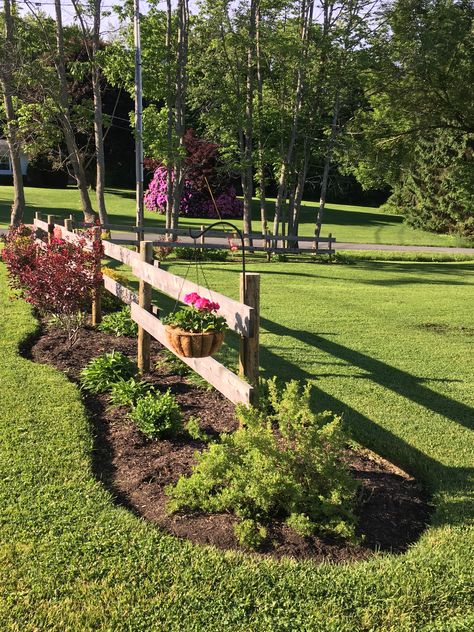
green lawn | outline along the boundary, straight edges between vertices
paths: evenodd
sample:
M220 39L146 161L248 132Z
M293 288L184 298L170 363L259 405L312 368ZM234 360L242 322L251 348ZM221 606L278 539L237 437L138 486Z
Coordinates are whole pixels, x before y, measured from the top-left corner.
M455 237L444 235L438 235L419 230L415 230L404 224L402 216L385 214L376 208L328 204L325 224L323 230L324 235L331 233L341 242L411 245L452 246L459 245ZM26 188L26 197L28 205L27 220L31 222L35 211L67 217L71 212L81 217L78 193L73 187L66 190L33 188ZM107 192L107 207L113 222L126 225L133 224L135 209L135 191L114 189ZM312 235L314 231L314 224L317 202L305 202L302 209L301 235ZM9 224L9 211L12 200L12 187L0 185L0 227ZM146 211L145 216L147 225L163 225L162 217ZM182 222L183 226L203 223L201 219ZM260 225L256 218L255 230L260 230ZM255 218L260 216L255 204Z
M112 496L95 480L91 463L92 442L89 426L77 388L53 368L34 364L18 355L18 344L37 330L27 304L8 301L2 267L0 271L0 340L3 358L0 367L0 594L0 629L22 632L31 631L137 630L236 631L426 632L471 630L474 626L473 570L474 536L472 427L474 402L473 345L474 265L468 263L360 262L355 265L325 266L306 263L259 263L249 266L262 274L262 363L265 375L314 380L316 406L344 413L351 436L416 474L432 492L436 508L430 528L404 556L382 555L365 562L338 566L288 561L278 562L232 553L225 553L179 541L114 504ZM235 297L238 284L236 264L205 264L210 285ZM173 264L173 271L183 271L183 265Z

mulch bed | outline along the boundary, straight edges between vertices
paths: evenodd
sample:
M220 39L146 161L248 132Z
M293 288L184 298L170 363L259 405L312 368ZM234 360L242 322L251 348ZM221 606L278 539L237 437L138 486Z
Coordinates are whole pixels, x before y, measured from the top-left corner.
M95 474L112 493L117 502L175 535L202 544L210 544L222 549L242 550L234 537L233 528L236 518L228 513L212 515L197 513L167 515L165 508L167 499L163 489L184 474L189 474L195 461L194 453L205 448L205 443L187 438L153 441L144 437L128 419L126 408L110 409L107 395L93 396L85 393L84 401L89 414L95 441L93 464ZM328 538L301 538L277 519L268 526L268 543L259 555L269 555L276 558L287 557L320 561L343 562L365 559L377 551L403 552L418 538L428 523L431 509L422 490L415 480L388 462L371 453L348 451L347 457L353 476L361 483L356 512L359 518L358 535L363 537L361 544L356 545ZM67 374L71 380L77 381L81 369L93 358L106 351L117 350L136 359L136 340L116 337L89 328L82 330L74 347L70 348L63 333L44 326L41 334L24 353L34 361L52 365ZM161 344L152 342L152 362L158 366L146 379L162 392L169 388L176 396L186 418L192 415L200 417L204 431L217 437L220 432L234 430L237 426L233 405L215 391L205 391L187 383L186 378L171 374L163 360Z

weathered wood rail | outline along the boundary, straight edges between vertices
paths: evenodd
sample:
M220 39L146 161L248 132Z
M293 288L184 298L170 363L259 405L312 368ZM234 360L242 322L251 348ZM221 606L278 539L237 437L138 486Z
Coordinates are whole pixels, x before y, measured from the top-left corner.
M250 239L256 242L262 242L262 245L244 246L245 251L272 253L301 254L323 254L331 256L335 254L336 238L330 233L327 237L283 235L273 235L269 232L265 233L252 232L243 234L244 239ZM101 230L108 231L137 233L138 237L142 233L164 235L163 239L152 240L154 246L173 247L180 247L184 246L193 248L220 249L224 245L210 243L208 239L228 239L232 233L215 230L208 231L206 235L202 235L196 243L190 242L180 242L179 237L192 237L192 233L197 234L203 230L204 226L191 226L187 228L169 229L154 226L139 228L133 225L107 223L101 225ZM137 240L116 237L110 241L117 244L128 245L136 244ZM73 227L82 228L92 225L81 222L75 222ZM303 248L299 247L299 243L311 244L311 247ZM240 243L236 243L237 248L241 249Z
M211 384L227 398L234 403L251 403L255 397L259 376L259 274L247 273L245 284L241 273L240 288L240 302L203 287L153 265L151 242L140 242L140 251L136 252L108 240L102 240L105 256L128 265L139 281L140 287L138 294L104 274L104 289L116 296L125 303L130 305L132 319L139 325L138 350L137 354L139 367L144 373L150 369L150 336L157 340L170 351L176 354L168 342L164 326L156 314L160 311L151 301L151 288L177 300L182 300L185 294L195 292L220 304L219 313L225 317L229 328L237 333L240 337L239 366L241 375L236 374L213 358L188 358L178 357ZM33 223L35 227L51 236L59 228L63 239L76 243L80 237L80 233L74 232L71 220L65 220L64 225L56 224L52 215L44 222L38 213ZM96 317L100 320L100 298L94 302L99 311Z

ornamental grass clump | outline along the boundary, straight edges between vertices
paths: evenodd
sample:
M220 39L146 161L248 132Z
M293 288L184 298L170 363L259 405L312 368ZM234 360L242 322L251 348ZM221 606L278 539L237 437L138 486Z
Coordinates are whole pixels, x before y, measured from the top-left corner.
M353 509L356 484L348 472L342 457L345 441L341 426L341 419L327 412L316 414L310 409L310 386L306 385L302 391L296 381L289 382L280 393L273 379L267 386L271 412L264 412L258 408L239 406L236 411L241 425L234 433L220 435L220 441L210 444L209 449L197 456L197 463L190 476L180 478L176 484L167 487L166 492L169 497L168 510L174 512L181 510L199 510L207 512L232 512L240 519L235 528L235 537L246 548L258 548L265 539L269 522L275 519L284 520L289 527L304 537L316 534L324 534L351 539L355 539L355 520Z

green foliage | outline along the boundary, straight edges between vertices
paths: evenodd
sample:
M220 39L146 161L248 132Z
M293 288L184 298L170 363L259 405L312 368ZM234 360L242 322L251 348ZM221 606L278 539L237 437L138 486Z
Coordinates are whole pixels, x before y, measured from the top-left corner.
M411 225L435 232L456 233L468 237L474 235L474 228L471 211L474 197L474 173L473 139L474 109L469 87L474 79L474 39L472 35L472 4L465 2L430 0L423 2L409 1L388 3L383 10L385 23L372 37L371 70L362 75L367 101L364 107L359 107L351 125L347 151L343 146L339 159L365 188L389 185L394 193L387 208L403 214Z
M241 542L257 542L262 533L258 527L273 518L283 516L289 520L288 524L304 534L316 531L353 539L355 522L351 506L356 486L342 461L344 442L340 419L328 413L314 414L310 407L310 386L306 385L302 392L295 380L288 382L281 392L273 380L268 382L268 400L274 414L265 413L257 408L238 406L237 413L241 426L235 433L221 435L219 443L212 443L207 451L201 454L191 476L180 478L176 485L167 487L170 512L185 508L212 512L232 511L243 520L250 520L235 533Z
M151 388L150 384L144 381L138 380L134 377L132 377L127 380L122 379L112 384L110 390L110 400L113 406L128 406L133 407L139 398L143 397Z
M255 520L249 519L244 519L235 525L234 530L237 539L240 544L246 548L255 550L260 548L267 536L267 531L265 527L259 524Z
M135 337L138 333L138 325L132 320L130 307L127 305L122 308L121 311L111 313L104 316L101 323L98 325L98 329L103 332L112 333L116 336L122 336Z
M132 362L129 358L120 352L116 351L112 351L101 355L93 359L81 372L81 385L83 389L92 393L99 393L107 391L111 389L113 384L122 380L126 380L137 375L138 371L136 364Z
M206 433L201 430L200 423L200 418L195 416L190 416L187 421L185 425L185 429L192 439L197 440L207 441L208 437Z
M130 415L131 419L135 422L138 428L149 438L153 439L165 436L173 436L182 431L183 425L183 419L180 407L174 395L169 390L162 394L148 393L138 399Z
M229 254L229 250L221 249L208 249L204 248L202 249L183 246L176 246L174 249L174 253L177 259L181 259L189 261L199 260L200 261L227 261Z

